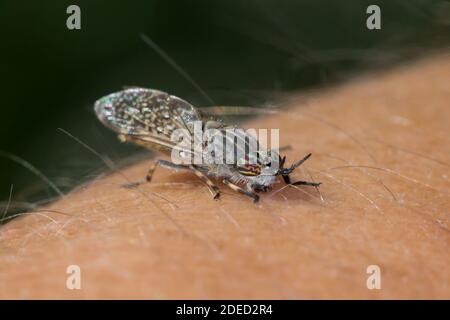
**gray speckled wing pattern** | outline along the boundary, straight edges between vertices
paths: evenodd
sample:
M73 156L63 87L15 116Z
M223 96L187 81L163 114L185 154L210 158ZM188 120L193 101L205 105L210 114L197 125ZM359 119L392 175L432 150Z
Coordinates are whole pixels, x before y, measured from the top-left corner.
M165 140L170 140L172 132L176 129L183 128L192 131L192 121L201 120L201 117L193 106L184 100L161 91L142 88L131 88L110 94L96 101L94 108L98 118L108 127L119 133L132 136L149 135L153 135Z
M179 129L187 129L191 134L193 130L193 122L201 120L201 116L193 106L187 102L179 98L158 90L142 88L131 88L110 94L96 101L94 108L97 116L101 122L114 131L123 135L126 140L130 140L145 147L162 151L168 151L175 146L170 138L174 130Z

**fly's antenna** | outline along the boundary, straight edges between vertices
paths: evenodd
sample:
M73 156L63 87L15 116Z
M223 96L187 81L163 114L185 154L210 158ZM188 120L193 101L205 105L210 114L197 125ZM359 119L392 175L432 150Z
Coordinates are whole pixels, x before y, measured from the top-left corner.
M284 168L284 166L286 158L285 155L282 159L280 155L279 158L279 160L280 162L278 174L284 175L288 175L291 173L298 167L311 157L311 155L313 154L309 153L302 159L293 164L288 168Z
M153 41L144 33L140 33L140 36L143 41L162 58L194 87L198 90L201 94L211 105L215 105L214 101L198 84L191 76L172 59L164 50Z

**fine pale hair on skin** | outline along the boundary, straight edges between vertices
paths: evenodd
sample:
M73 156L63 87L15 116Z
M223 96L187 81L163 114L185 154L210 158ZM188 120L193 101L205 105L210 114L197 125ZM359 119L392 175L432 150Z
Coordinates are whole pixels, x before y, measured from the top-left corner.
M285 152L291 159L309 149L314 155L313 160L297 173L297 177L323 182L321 193L300 187L278 187L257 205L244 201L243 196L225 192L220 202L212 201L204 186L190 173L157 171L152 182L133 189L122 188L123 183L141 180L148 167L148 160L120 170L108 162L112 173L96 179L48 206L31 211L0 228L0 297L39 298L444 298L450 298L449 252L450 234L449 198L450 180L447 173L450 161L448 91L446 83L450 69L450 55L443 54L375 74L304 98L296 96L286 97L286 111L249 121L245 127L280 127L281 145L289 144L293 147ZM66 267L73 264L79 265L82 271L83 290L69 290L65 287ZM366 268L376 264L381 270L381 290L368 290Z

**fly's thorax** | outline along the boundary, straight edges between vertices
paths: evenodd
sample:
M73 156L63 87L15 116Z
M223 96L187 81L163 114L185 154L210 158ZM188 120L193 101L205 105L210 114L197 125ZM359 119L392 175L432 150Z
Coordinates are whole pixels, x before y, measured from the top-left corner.
M241 128L237 127L223 127L219 129L210 126L209 128L205 129L204 138L204 143L205 153L210 154L209 158L214 159L216 163L222 163L238 165L243 163L253 165L269 162L270 152L262 150L261 146L256 136Z

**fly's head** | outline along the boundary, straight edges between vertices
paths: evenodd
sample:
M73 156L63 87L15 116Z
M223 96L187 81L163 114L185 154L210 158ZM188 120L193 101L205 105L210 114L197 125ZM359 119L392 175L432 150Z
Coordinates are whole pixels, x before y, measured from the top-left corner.
M248 157L246 157L239 162L237 168L239 173L248 181L249 181L252 189L257 192L268 192L272 190L272 185L276 183L278 176L281 176L286 184L296 185L299 184L305 184L305 181L291 182L290 175L293 171L307 160L312 154L305 155L307 156L288 167L284 167L286 159L285 155L282 157L277 153L272 150L264 153L259 152L256 161L249 161ZM308 185L317 186L321 183L308 183Z
M298 167L306 161L311 156L311 152L302 159L296 162L286 169L284 166L286 158L285 156L281 158L281 156L279 156L279 168L276 175L280 175L283 179L286 184L291 185L306 185L316 187L320 186L321 183L302 181L292 182L290 178L290 174Z
M238 160L237 169L240 175L242 175L245 180L249 181L254 191L261 192L270 192L273 184L276 183L278 170L279 156L273 151L259 151L256 153L247 155L241 159Z

